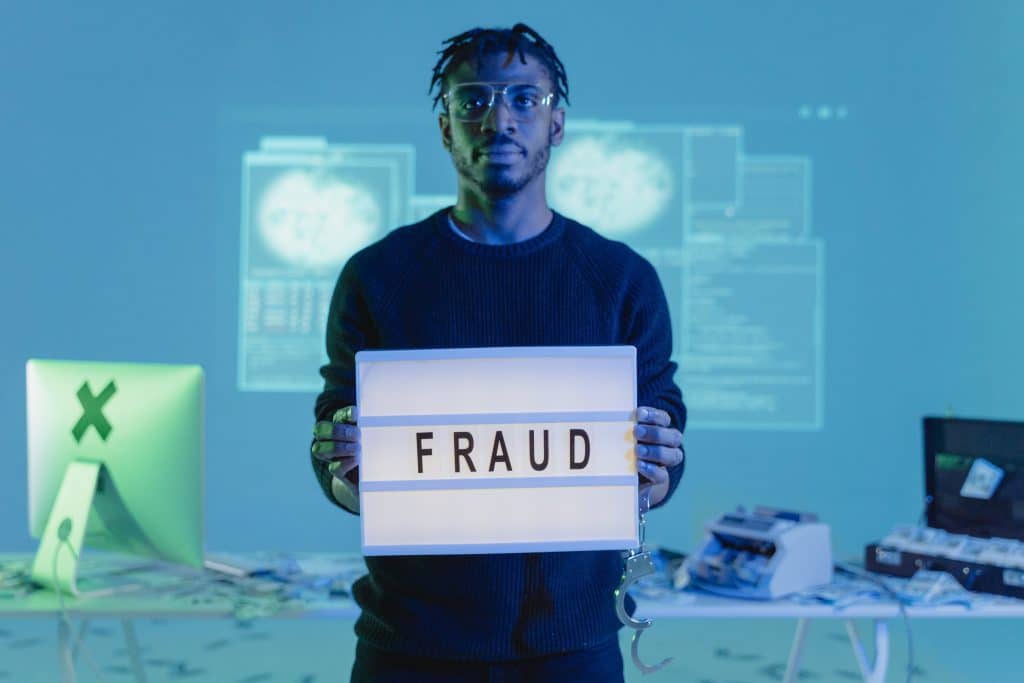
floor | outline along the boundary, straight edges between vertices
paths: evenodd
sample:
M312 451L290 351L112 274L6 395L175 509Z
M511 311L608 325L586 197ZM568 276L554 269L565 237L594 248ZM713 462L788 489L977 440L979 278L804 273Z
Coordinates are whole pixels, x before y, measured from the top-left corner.
M348 680L354 645L351 621L264 620L241 626L229 621L203 620L179 621L139 620L135 626L149 682L184 681L231 683L319 683ZM629 661L629 633L622 631L622 642L628 682L753 683L781 680L795 621L698 621L660 620L642 637L640 653L650 664L672 654L676 659L663 670L645 677ZM990 620L968 622L920 621L912 624L915 655L914 681L933 683L1018 683L1022 680L1016 653L1024 639L1024 627L1017 620ZM45 617L0 620L0 681L59 683L55 621ZM841 622L816 622L809 631L800 680L823 683L861 680ZM78 682L132 681L132 671L119 621L111 620L90 621L85 647L77 659ZM887 681L906 681L907 647L902 622L892 623L892 658Z

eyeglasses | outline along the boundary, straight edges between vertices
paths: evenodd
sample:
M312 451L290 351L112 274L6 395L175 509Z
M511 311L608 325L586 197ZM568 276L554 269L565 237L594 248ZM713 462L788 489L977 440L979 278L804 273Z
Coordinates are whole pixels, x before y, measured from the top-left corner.
M506 105L513 118L520 122L528 122L534 119L541 108L551 106L554 98L554 93L544 91L535 85L527 84L505 84L503 88L491 83L477 82L455 84L443 97L449 114L456 120L467 122L474 122L482 120L494 105L496 95L501 94Z

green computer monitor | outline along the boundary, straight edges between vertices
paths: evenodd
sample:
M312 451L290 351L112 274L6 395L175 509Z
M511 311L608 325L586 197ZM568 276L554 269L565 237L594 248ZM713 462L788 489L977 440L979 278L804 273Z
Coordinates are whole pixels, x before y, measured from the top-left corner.
M201 567L203 557L203 372L199 366L47 360L27 361L28 493L30 535L41 540L31 573L38 584L72 595L78 595L76 582L78 559L84 545Z

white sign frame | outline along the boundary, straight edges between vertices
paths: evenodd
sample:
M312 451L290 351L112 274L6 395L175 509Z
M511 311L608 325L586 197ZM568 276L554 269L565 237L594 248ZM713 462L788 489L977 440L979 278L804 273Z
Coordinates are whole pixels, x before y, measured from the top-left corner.
M625 549L638 546L638 496L634 429L636 410L636 349L632 346L586 346L582 347L511 347L357 352L355 357L358 422L361 431L360 500L363 552L364 556L510 553Z

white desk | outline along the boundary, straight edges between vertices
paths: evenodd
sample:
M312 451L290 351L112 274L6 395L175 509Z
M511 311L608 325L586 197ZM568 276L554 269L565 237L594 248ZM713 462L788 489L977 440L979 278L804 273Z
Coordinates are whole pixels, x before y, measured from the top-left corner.
M841 608L823 604L803 604L789 600L771 601L756 601L722 597L698 591L684 591L673 593L661 593L655 598L637 596L637 617L680 619L797 619L797 625L783 678L784 683L797 681L808 626L813 619L843 620L863 678L868 683L884 682L889 662L889 621L903 618L897 602L882 600L854 604ZM1024 600L994 597L990 603L986 595L985 602L971 609L961 605L919 606L905 608L908 619L1024 618ZM872 624L874 639L874 656L869 658L857 629L857 622L866 620Z
M356 619L360 609L347 597L332 598L324 591L256 578L229 584L210 572L165 567L136 574L148 587L131 593L88 599L67 599L65 606L67 614L82 621L77 638L59 621L58 634L65 681L74 681L74 661L79 642L84 637L89 619L105 618L121 619L137 682L147 680L138 655L132 620L137 618L238 619L280 618L327 618ZM873 683L884 681L889 660L889 621L902 618L898 604L890 601L875 601L838 608L822 604L802 604L788 600L767 602L733 599L697 592L676 592L639 587L633 594L639 604L635 616L657 619L796 619L797 624L783 681L797 681L807 628L813 619L843 620L864 680ZM988 601L972 609L957 605L905 608L909 619L1024 618L1024 600L1001 599L993 603ZM329 575L351 581L366 571L361 556L350 554L295 554L291 556L302 573L294 575L297 582ZM59 611L59 602L53 592L37 591L22 597L0 598L0 617L52 617ZM857 630L857 621L867 621L873 626L874 656L869 658ZM27 555L0 554L0 567L31 562Z
M366 571L360 555L297 554L293 556L295 572L288 581L266 578L233 578L213 572L107 556L91 551L82 558L79 577L102 576L140 564L138 571L126 571L111 582L128 586L139 584L138 588L99 597L63 599L63 604L56 594L47 590L36 590L18 596L18 584L0 583L0 618L50 618L63 612L68 618L80 620L77 635L72 633L68 621L58 618L58 656L63 683L76 683L75 663L80 645L87 634L90 619L116 619L121 621L125 643L136 682L143 683L147 680L134 630L134 620L143 618L228 619L247 621L263 618L357 618L360 609L348 597L334 598L313 584L322 577L342 577L350 582ZM0 569L9 577L12 571L27 573L32 560L30 555L0 553ZM272 557L272 552L257 555ZM269 559L267 564L280 564Z

